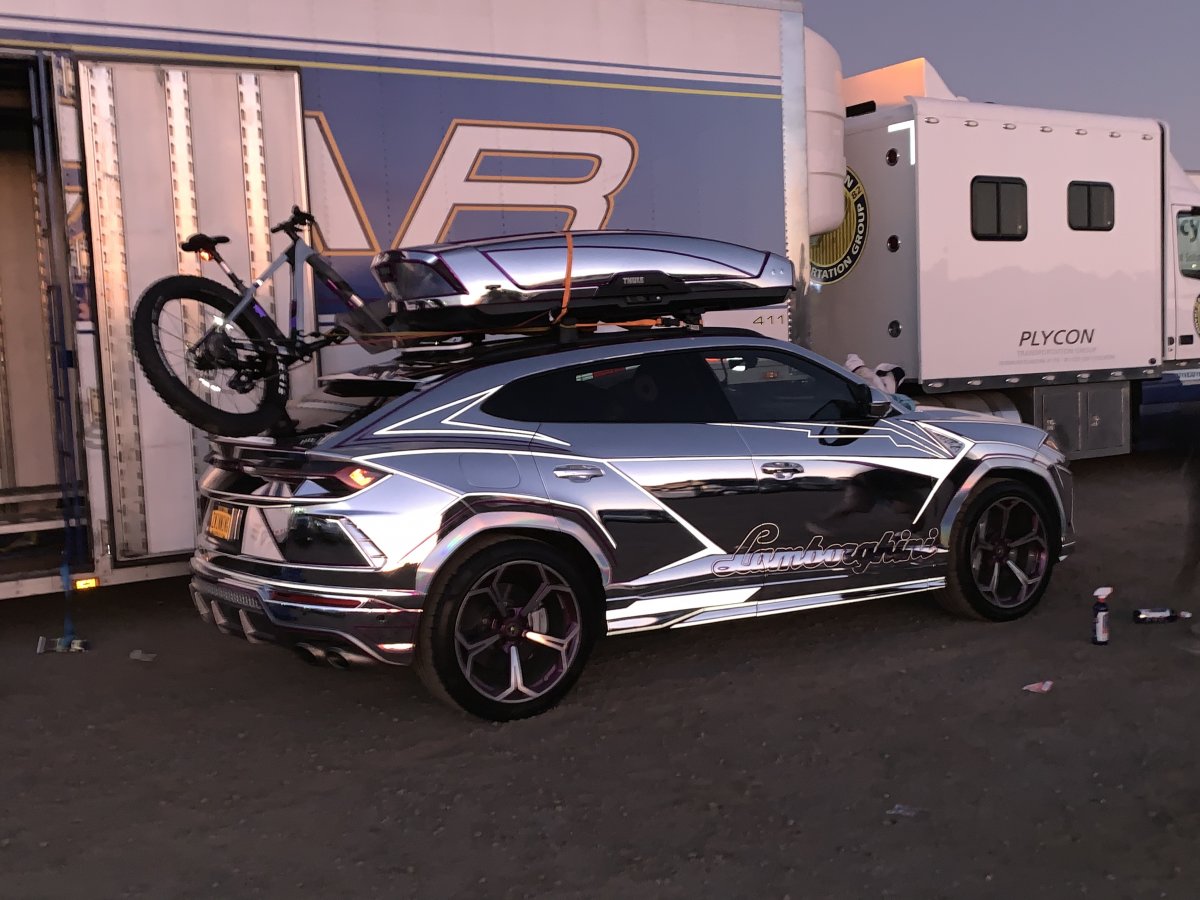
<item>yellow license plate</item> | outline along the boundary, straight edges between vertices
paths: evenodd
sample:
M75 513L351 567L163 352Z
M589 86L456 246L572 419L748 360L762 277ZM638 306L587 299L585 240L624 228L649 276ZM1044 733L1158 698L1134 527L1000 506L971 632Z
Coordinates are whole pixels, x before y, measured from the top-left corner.
M237 511L232 508L221 505L214 505L210 512L208 526L208 534L215 538L228 541L232 539L237 521Z

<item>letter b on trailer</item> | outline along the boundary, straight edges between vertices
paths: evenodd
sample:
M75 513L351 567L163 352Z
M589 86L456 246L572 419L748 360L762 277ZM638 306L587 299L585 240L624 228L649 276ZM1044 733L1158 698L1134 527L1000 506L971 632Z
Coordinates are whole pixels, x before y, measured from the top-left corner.
M456 120L450 126L393 244L397 247L446 240L460 212L518 210L566 214L565 228L579 230L604 228L612 211L613 200L636 166L638 149L633 135L616 128L586 126ZM530 174L487 174L488 163L519 160L545 162L544 170ZM583 171L564 174L558 161L570 161L576 169L582 163ZM520 168L523 173L531 172L528 162Z

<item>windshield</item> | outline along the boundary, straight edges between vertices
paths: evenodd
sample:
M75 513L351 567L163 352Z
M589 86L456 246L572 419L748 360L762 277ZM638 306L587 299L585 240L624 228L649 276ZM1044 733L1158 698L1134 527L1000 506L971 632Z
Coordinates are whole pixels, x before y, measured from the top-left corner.
M1177 234L1179 266L1182 275L1193 278L1200 278L1200 214L1192 212L1185 213L1181 212L1177 216L1178 223Z

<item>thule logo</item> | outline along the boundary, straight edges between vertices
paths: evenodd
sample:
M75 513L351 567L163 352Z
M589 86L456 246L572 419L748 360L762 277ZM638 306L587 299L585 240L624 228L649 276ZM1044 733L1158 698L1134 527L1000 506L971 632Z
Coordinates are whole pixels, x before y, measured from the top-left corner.
M644 276L623 276L622 279L624 285L641 285L645 284L645 280Z

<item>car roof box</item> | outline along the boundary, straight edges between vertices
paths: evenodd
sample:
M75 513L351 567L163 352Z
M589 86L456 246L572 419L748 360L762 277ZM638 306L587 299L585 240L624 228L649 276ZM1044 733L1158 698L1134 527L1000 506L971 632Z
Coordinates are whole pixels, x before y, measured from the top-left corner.
M447 331L536 328L568 318L578 324L615 323L658 317L696 318L708 311L759 307L783 302L794 287L794 267L781 255L726 242L674 234L633 231L592 231L512 236L389 250L375 256L371 270L408 328Z

